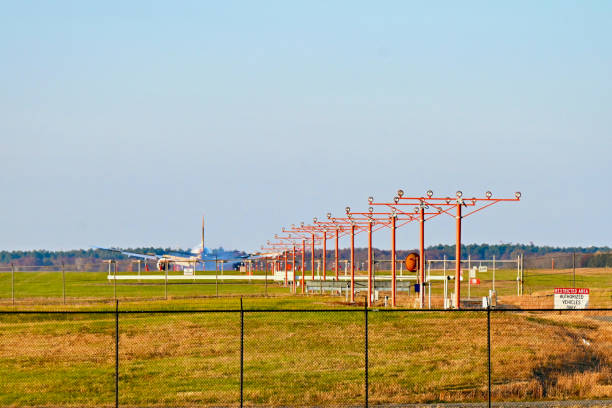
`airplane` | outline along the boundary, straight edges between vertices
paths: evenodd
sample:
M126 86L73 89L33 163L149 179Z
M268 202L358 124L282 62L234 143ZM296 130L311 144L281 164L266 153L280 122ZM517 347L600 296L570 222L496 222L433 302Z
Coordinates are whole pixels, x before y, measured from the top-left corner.
M156 262L157 269L160 271L170 270L172 265L176 265L184 269L189 268L194 268L200 263L206 270L206 263L215 263L215 269L219 263L227 263L231 262L234 264L238 263L245 259L253 259L257 258L257 254L249 255L242 255L237 251L222 251L218 250L212 251L205 247L205 225L204 216L202 218L201 243L192 249L189 253L185 252L172 252L159 255L155 254L144 254L126 251L116 248L107 248L94 246L93 248L112 252L120 253L129 257L133 257Z

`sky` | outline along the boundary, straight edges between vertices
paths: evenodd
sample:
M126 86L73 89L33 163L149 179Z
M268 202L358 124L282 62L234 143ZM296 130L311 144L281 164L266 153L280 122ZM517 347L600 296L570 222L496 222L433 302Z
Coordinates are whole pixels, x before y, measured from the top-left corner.
M207 246L255 251L284 226L352 208L367 210L367 196L390 201L399 187L414 196L429 190L444 196L461 189L468 198L491 190L496 197L523 193L521 202L501 204L464 220L463 239L466 243L516 242L560 246L612 246L610 216L612 161L612 2L602 1L427 1L189 2L107 1L7 1L0 3L0 168L1 250L87 248L93 245L127 247L156 246L190 248L199 242L201 216L205 214ZM439 217L426 225L426 244L454 243L454 219ZM398 249L418 246L417 224L398 230ZM389 233L379 232L374 236L374 246L389 248Z

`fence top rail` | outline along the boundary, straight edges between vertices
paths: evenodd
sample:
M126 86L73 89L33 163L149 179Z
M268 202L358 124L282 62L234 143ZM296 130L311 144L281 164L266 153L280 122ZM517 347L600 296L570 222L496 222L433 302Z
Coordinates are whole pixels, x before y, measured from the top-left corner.
M7 314L110 314L185 314L210 313L240 313L241 309L214 309L168 310L159 309L153 310L123 310L118 310L0 310L0 315ZM515 308L511 309L487 308L463 309L459 310L453 309L433 309L367 308L368 312L395 313L435 313L441 312L450 313L481 313L489 311L494 313L499 312L567 312L571 313L584 312L612 312L612 308L569 309L538 308L528 309L521 309ZM332 313L336 312L340 313L353 312L364 313L364 308L359 307L348 309L243 309L242 312L247 313Z

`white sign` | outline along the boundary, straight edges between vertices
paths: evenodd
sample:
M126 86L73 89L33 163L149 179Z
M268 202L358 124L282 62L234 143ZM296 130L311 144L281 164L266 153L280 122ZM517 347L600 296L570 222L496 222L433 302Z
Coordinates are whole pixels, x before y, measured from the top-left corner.
M588 288L554 288L554 309L585 309L588 307L589 295L590 292Z
M475 266L470 270L469 275L469 277L472 278L476 278L476 274L477 268Z
M486 266L479 266L478 268L478 272L485 273L488 271L488 267Z

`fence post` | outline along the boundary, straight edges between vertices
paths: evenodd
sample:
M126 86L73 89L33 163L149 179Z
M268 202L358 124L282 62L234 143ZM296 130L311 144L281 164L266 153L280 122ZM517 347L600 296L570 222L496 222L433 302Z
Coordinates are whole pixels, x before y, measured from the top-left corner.
M117 294L116 290L117 280L117 266L116 261L113 261L114 271L113 287L114 291L114 298L116 302L117 300ZM110 265L109 263L109 267L110 269Z
M13 263L11 263L11 295L13 307L15 304L15 299L14 282L14 272L15 272Z
M490 312L491 310L490 305L487 305L487 340L488 362L488 407L491 408L491 332Z
M268 269L266 264L265 273L265 297L267 297L267 285ZM303 271L302 272L303 274Z
M494 292L495 290L495 282L496 264L496 258L494 254L493 257L493 277L492 288Z
M367 299L364 304L365 324L365 407L368 407L369 394L368 367L368 304Z
M244 318L243 301L241 296L240 301L240 407L243 407L243 389L244 367Z
M62 286L63 303L65 306L66 302L66 295L65 276L65 266L63 261L62 264L62 280L63 288Z
M572 254L572 258L573 276L573 288L577 287L576 286L575 280L576 262L576 254L574 251Z
M116 300L115 317L115 407L118 408L119 406L119 317L118 304L118 300Z

